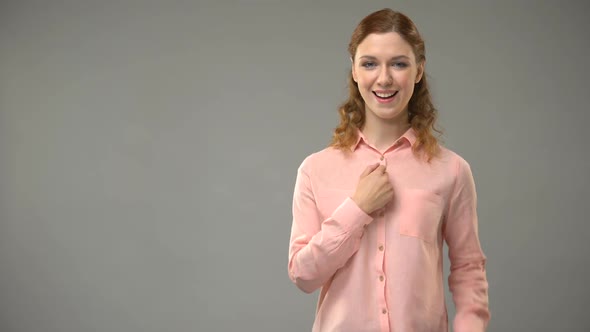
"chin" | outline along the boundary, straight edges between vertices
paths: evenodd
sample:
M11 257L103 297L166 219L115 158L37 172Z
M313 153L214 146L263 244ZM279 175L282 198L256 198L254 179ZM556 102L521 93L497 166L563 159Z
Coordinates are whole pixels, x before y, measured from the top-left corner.
M385 120L393 120L397 118L403 117L405 112L404 111L392 110L380 110L382 111L372 112L379 118Z

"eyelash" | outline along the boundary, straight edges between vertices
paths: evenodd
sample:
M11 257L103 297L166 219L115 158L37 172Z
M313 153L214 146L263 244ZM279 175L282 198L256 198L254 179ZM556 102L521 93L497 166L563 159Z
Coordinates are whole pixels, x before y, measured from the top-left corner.
M368 61L370 62L365 62L361 64L361 66L367 69L371 69L377 66L375 62L372 62ZM391 64L393 65L392 66L403 69L404 67L405 69L408 65L407 63L401 62L395 62Z

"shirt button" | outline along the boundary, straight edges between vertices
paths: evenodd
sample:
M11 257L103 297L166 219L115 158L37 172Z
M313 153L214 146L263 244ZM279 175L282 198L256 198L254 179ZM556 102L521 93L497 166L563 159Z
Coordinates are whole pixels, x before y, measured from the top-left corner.
M380 158L381 162L382 161L384 160L384 156L382 155Z
M383 282L384 280L384 276L380 276L379 279L379 280Z
M386 309L382 309L382 313L385 314L387 313L387 310Z
M382 210L379 214L380 217L384 217L385 212L383 211Z
M380 245L378 249L381 251L385 250L384 249L383 245Z

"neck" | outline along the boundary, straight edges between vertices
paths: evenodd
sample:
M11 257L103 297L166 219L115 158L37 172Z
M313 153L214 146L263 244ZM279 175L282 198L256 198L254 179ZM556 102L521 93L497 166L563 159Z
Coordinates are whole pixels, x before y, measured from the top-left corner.
M370 144L380 151L384 151L392 145L411 127L409 123L408 113L407 111L400 114L400 116L393 119L382 119L371 115L370 112L366 112L365 122L363 128L360 129Z

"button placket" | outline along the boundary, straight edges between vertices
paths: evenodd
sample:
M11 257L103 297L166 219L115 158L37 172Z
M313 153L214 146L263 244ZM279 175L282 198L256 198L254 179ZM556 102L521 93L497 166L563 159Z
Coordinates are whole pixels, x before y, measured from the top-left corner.
M384 268L385 264L385 251L386 239L385 235L386 223L385 217L386 213L386 208L382 208L377 214L378 218L376 223L375 264L374 270L375 272L375 287L378 294L378 309L382 314L380 319L382 328L389 330L388 314L388 306L386 298L386 280Z

